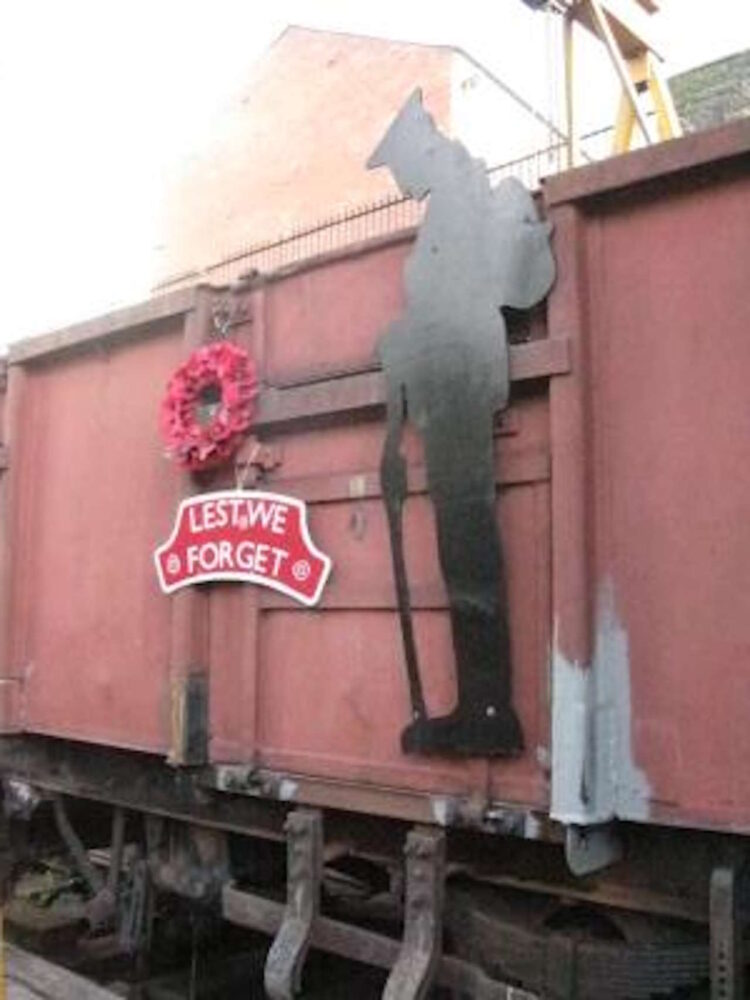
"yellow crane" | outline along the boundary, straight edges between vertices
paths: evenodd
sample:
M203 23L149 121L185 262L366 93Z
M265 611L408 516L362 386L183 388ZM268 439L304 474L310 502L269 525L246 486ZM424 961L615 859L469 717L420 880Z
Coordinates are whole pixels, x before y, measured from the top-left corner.
M565 97L568 143L568 161L571 166L577 161L577 133L574 95L575 63L573 25L578 23L599 38L605 47L623 90L614 130L613 152L622 153L631 148L637 124L646 144L679 136L681 130L667 81L661 69L662 56L652 36L649 16L659 12L659 0L523 0L531 8L552 10L562 15L564 22L565 78ZM653 105L656 136L647 117L643 102L645 94L650 95Z

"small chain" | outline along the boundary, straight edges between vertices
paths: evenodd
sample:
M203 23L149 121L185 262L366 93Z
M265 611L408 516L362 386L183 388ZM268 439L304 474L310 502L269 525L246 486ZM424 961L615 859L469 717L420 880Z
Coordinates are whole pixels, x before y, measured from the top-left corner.
M221 340L228 339L233 319L231 305L225 300L215 306L212 313L213 327L211 334L211 339Z

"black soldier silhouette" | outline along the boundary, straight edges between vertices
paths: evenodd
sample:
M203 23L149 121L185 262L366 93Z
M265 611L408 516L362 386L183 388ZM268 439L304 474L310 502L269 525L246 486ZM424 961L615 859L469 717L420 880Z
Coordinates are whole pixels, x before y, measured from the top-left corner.
M405 269L406 306L401 317L383 334L378 346L387 385L387 434L380 471L388 518L413 718L402 734L403 752L472 755L513 755L523 749L522 731L511 700L510 638L502 552L496 520L493 433L494 412L508 406L509 376L507 337L501 307L528 309L544 299L555 277L547 224L540 223L532 198L520 182L508 178L492 189L483 163L437 130L417 90L407 101L368 161L368 168L387 166L405 197L430 200ZM428 717L421 684L403 550L402 511L407 492L406 465L399 448L405 420L415 425L423 442L429 492L435 511L439 560L448 595L456 667L457 705L446 717Z

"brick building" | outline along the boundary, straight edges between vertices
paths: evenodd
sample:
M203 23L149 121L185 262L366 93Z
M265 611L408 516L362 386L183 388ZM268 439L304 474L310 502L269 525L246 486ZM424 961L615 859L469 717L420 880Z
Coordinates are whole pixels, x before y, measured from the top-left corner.
M374 200L393 194L395 189L387 171L368 172L363 165L394 114L415 87L421 86L425 104L443 130L460 138L491 166L548 146L552 135L542 116L465 53L451 47L423 45L290 26L252 69L242 90L217 119L210 140L186 162L168 197L159 246L157 285L163 288L205 274L224 280L243 268L241 261L214 272L217 261Z
M714 127L739 118L750 116L750 49L690 70L672 78L670 84L680 119L685 130L691 132Z

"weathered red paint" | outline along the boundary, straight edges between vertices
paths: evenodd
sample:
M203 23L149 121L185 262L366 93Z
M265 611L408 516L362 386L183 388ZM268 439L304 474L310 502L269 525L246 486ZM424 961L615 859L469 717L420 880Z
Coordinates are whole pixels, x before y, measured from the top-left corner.
M144 749L165 749L171 606L160 600L152 566L143 560L143 547L154 546L160 535L154 520L169 517L174 508L175 482L154 433L154 414L163 389L163 371L172 369L180 358L181 317L160 324L158 335L112 343L105 349L70 354L53 361L10 367L10 390L18 393L14 426L10 428L12 507L9 534L12 540L12 586L10 590L10 649L5 674L23 677L22 725L29 730Z
M567 659L587 665L597 624L592 619L598 588L610 586L627 639L631 689L634 764L645 773L650 789L649 815L656 821L750 830L750 734L746 723L750 702L747 662L750 651L750 464L746 453L750 420L750 298L747 291L750 230L750 122L651 149L549 181L546 195L554 218L561 280L551 299L549 333L573 338L573 376L552 382L554 611L559 643Z
M242 294L249 317L232 330L272 385L310 382L287 419L274 389L258 402L282 461L263 480L263 488L308 501L311 534L335 567L318 609L299 608L282 595L228 583L168 598L159 592L152 564L153 547L168 534L177 501L186 489L231 487L232 475L187 482L161 454L156 415L164 384L187 350L210 334L212 308L224 292L206 289L16 349L11 359L5 438L12 464L0 480L6 531L0 561L8 603L0 618L7 637L0 678L21 677L23 698L9 711L26 730L171 754L180 759L169 724L173 685L195 672L207 676L210 690L210 758L365 786L467 796L545 808L548 801L550 651L555 643L570 660L586 666L592 654L598 587L610 584L629 646L634 755L650 782L654 820L750 829L748 705L750 464L745 456L750 407L750 305L746 289L750 242L749 129L744 125L573 173L549 184L545 199L554 225L559 277L549 303L547 334L561 347L537 360L539 378L524 382L497 437L498 514L507 554L516 696L528 748L519 760L454 762L403 757L398 740L409 711L385 518L377 480L384 427L377 392L360 382L353 421L341 420L347 404L340 390L327 422L325 380L342 371L370 371L378 332L399 313L405 243L382 243L327 263L296 268ZM406 506L406 541L417 634L431 712L448 711L454 696L450 635L418 440L406 439L411 494Z

